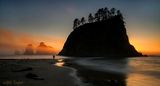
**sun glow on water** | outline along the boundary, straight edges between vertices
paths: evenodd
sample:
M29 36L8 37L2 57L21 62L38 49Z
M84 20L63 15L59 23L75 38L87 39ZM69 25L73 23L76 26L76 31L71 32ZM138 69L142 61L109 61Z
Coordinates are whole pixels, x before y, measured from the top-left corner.
M128 65L130 65L128 66L132 69L128 72L127 77L126 81L127 85L128 86L135 86L135 82L136 84L136 86L159 86L159 83L156 83L160 81L158 78L159 76L160 68L159 66L160 60L158 59L159 57L158 58L154 57L145 57L143 58L135 58L130 60ZM157 59L154 59L155 58Z
M59 58L54 60L56 60L56 62L57 63L53 64L59 67L63 67L65 63L64 60L65 59Z

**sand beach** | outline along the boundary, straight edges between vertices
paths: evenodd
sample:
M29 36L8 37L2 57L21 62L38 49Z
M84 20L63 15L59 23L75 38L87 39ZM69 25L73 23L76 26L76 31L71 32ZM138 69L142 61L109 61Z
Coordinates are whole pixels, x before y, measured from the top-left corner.
M55 62L52 60L0 60L0 85L3 86L77 86L76 80L74 76L73 78L73 70L68 68L55 66L53 63Z

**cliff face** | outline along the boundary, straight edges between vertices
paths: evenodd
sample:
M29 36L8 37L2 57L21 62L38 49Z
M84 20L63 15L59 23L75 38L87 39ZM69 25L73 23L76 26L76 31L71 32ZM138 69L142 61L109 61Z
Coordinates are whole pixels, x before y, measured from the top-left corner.
M72 56L78 56L76 57L82 56L87 57L85 56L111 57L129 57L138 56L142 56L142 54L137 52L134 47L129 42L128 38L124 24L123 20L122 20L118 17L117 17L103 21L91 23L83 24L85 25L80 26L73 31L71 32L66 41L62 50L59 54L59 55Z

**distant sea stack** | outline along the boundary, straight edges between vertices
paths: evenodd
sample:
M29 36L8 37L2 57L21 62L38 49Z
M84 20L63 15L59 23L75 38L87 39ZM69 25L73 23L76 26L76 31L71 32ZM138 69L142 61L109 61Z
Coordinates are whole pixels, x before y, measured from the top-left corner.
M123 17L120 11L113 8L109 10L107 9L109 8L102 8L98 10L94 17L90 13L88 19L88 23L86 23L85 19L77 20L74 21L74 29L70 34L67 39L64 45L62 50L60 51L59 55L69 56L82 57L131 57L142 56L142 54L136 51L136 50L133 45L130 44L129 41L126 31L125 25L124 24Z
M26 48L25 49L24 55L33 55L34 54L33 45L32 44L28 44Z
M40 43L36 50L36 54L39 55L55 55L55 52L53 47L49 46L47 46L44 42L40 42Z

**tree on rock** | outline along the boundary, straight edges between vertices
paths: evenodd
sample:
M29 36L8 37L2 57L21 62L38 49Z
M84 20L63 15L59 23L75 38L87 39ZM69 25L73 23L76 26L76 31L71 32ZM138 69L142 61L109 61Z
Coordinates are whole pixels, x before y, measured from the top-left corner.
M80 21L77 17L74 21L73 25L73 29L77 28L80 24Z
M81 22L82 25L85 24L86 21L84 17L82 17L80 22Z
M94 21L94 18L91 13L90 13L88 17L88 22L91 23Z
M123 16L121 12L119 11L121 10L117 10L117 16L119 16L123 21Z
M111 11L111 16L114 16L115 14L116 9L115 8L111 8L110 13Z
M104 20L108 19L109 17L109 11L107 7L105 7L104 10Z
M92 15L92 14L91 12L88 16L88 23L99 22L109 20L113 18L121 18L119 19L123 20L123 17L121 12L119 11L121 10L117 10L114 8L109 9L106 7L104 8L102 8L98 9L96 13ZM83 16L80 20L77 18L75 19L73 25L73 29L74 29L86 23L86 21L84 17Z

